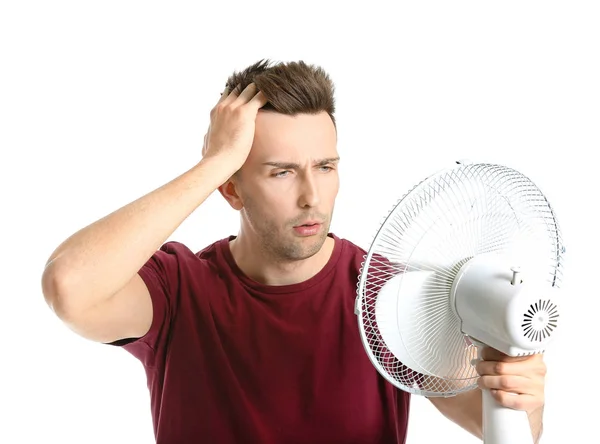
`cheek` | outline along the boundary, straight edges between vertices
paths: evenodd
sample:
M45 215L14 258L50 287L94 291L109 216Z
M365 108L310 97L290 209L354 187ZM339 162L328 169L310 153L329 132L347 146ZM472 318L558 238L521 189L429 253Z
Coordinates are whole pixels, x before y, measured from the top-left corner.
M271 206L275 204L287 202L294 199L292 197L297 195L299 183L292 177L286 177L288 178L274 179L268 179L258 185L255 190L256 199L261 199L265 202L269 202Z
M336 173L335 175L331 175L326 177L323 181L321 191L322 189L322 195L325 200L329 203L333 203L333 202L337 196L339 189L339 178Z
M281 214L286 212L286 208L290 206L290 204L292 193L283 189L280 187L273 187L264 186L253 189L252 194L247 196L248 210L253 213L258 215L259 214L265 219L278 219Z
M284 204L290 201L291 197L294 195L293 190L288 187L268 187L262 190L261 189L260 198L265 204L266 207L272 210L276 210L281 207L286 205Z

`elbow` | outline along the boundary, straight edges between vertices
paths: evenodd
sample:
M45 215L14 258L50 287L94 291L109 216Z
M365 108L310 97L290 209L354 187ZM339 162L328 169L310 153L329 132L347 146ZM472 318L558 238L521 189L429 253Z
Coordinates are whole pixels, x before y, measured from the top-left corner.
M69 283L70 279L67 272L60 269L60 265L52 260L45 268L42 274L41 283L43 296L46 303L53 312L62 320L66 319L72 311L73 301L69 288L73 287Z

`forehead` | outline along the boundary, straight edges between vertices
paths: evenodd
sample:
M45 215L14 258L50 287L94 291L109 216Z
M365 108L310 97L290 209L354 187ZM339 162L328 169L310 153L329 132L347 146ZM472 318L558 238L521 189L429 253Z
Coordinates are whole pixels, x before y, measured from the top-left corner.
M261 162L273 160L280 161L301 161L305 159L313 159L337 156L337 137L335 127L329 115L325 112L317 114L300 114L293 116L285 115L270 111L259 111L256 120L256 127L253 145L248 160Z

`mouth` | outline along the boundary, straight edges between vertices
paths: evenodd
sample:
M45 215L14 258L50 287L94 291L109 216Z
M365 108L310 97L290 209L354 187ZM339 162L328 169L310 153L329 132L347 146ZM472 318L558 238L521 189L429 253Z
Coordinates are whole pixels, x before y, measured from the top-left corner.
M308 221L304 223L299 225L294 226L294 228L305 227L311 227L322 224L318 221Z
M322 228L322 224L320 221L310 220L296 226L295 225L293 229L297 235L301 237L311 237L316 235L321 232Z

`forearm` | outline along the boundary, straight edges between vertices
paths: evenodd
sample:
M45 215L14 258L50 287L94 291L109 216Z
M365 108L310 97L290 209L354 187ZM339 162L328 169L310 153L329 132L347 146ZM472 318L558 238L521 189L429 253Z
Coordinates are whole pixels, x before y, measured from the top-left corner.
M428 398L437 409L447 418L473 435L481 439L483 438L482 401L481 390L477 389L465 392L452 397L444 398Z
M542 435L543 429L543 417L544 407L542 406L532 412L528 413L528 417L530 426L532 433L533 439L535 444L539 443Z
M42 284L45 297L52 306L60 305L62 310L77 312L108 298L121 289L188 216L219 186L234 173L223 158L213 158L201 162L175 179L73 234L54 251L48 261L43 274Z

